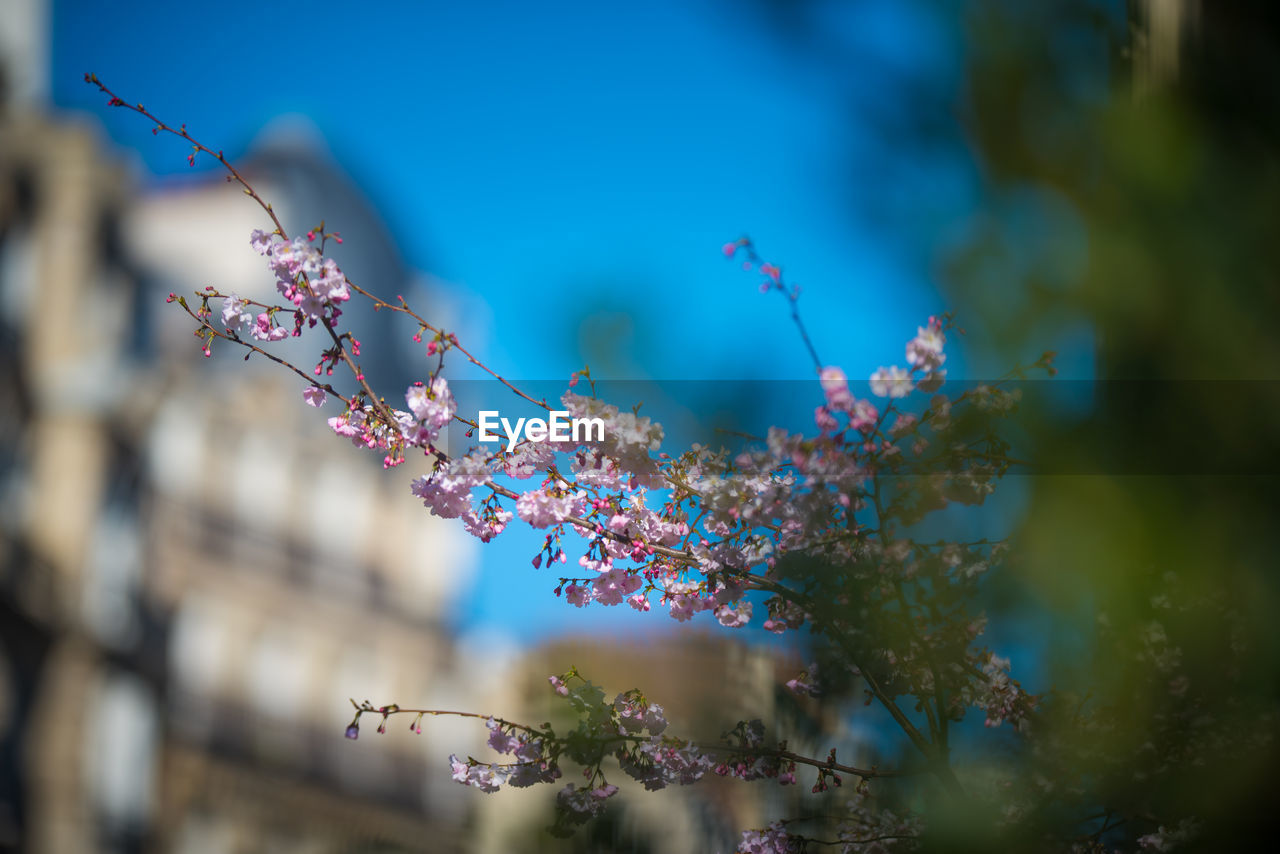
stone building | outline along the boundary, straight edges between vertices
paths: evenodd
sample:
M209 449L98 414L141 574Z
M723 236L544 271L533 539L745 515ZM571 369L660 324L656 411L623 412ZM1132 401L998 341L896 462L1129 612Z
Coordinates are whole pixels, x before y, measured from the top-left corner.
M347 741L340 736L352 712L347 698L472 705L446 615L474 562L473 542L459 529L431 518L406 495L408 475L388 478L379 461L333 439L320 414L302 404L296 379L223 353L202 361L191 320L163 303L165 293L222 281L245 292L270 288L270 275L246 244L255 210L215 176L140 191L136 177L113 160L88 124L47 119L33 104L7 102L0 123L0 718L0 850L43 852L89 851L302 852L461 849L462 802L441 758L463 738L446 727ZM390 237L361 195L325 156L285 133L246 166L283 211L325 209L359 248L342 261L351 274L401 290L412 284ZM396 351L388 349L380 375L403 376ZM389 329L368 328L363 336L391 340Z

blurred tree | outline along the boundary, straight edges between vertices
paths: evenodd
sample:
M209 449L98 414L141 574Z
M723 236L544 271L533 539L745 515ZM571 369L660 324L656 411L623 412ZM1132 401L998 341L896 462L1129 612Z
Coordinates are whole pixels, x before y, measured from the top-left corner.
M1274 3L1215 3L1196 18L1186 2L1179 24L1169 24L1169 3L1134 3L1124 30L1106 29L1094 3L1070 2L1026 6L988 1L972 5L965 20L969 51L964 113L985 183L974 229L944 263L943 283L963 313L983 319L985 339L1021 353L1074 317L1086 319L1095 334L1099 381L1089 419L1065 429L1060 412L1038 412L1040 464L1063 476L1037 477L1023 531L1025 563L1039 595L1061 614L1076 614L1079 636L1093 642L1092 656L1078 656L1079 643L1060 649L1054 676L1080 700L1079 712L1056 709L1061 741L1050 762L1062 785L1075 781L1099 807L1130 815L1131 834L1157 830L1137 823L1147 814L1154 825L1192 814L1202 823L1201 844L1217 847L1254 838L1272 821L1263 774L1274 765L1274 708L1280 660L1270 622L1276 603L1274 502L1280 434L1280 340L1273 328L1279 301L1272 225L1280 220L1280 173L1277 169L1280 65ZM1099 55L1131 60L1113 63L1109 92L1090 85ZM1100 37L1121 50L1097 50Z
M1099 0L974 0L959 6L925 0L910 13L951 35L936 59L881 64L902 103L855 101L857 118L877 122L882 147L857 152L855 174L890 164L898 196L859 202L858 212L914 249L928 246L940 285L967 328L976 366L1030 356L1087 328L1093 339L1097 378L1086 415L1060 406L1032 407L1026 416L1037 469L1020 529L1021 563L998 584L1017 588L1020 606L1042 617L1049 656L1047 678L1060 689L1045 705L1020 770L1043 796L1026 814L1024 842L1072 824L1095 843L1169 838L1178 819L1194 815L1200 829L1193 846L1216 851L1256 839L1275 822L1266 772L1276 767L1276 712L1280 680L1280 636L1271 628L1280 598L1275 498L1280 462L1280 288L1275 227L1280 218L1280 5L1262 0L1132 0L1126 8ZM768 4L796 42L820 47L838 74L866 74L866 54L842 53L830 32L816 26L823 4Z

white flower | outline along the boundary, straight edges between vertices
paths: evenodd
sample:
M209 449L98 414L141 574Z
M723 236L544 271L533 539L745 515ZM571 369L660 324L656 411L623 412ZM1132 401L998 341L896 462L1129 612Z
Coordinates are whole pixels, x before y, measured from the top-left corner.
M930 371L935 371L945 362L946 358L943 352L945 337L941 329L932 324L925 327L918 327L918 336L908 343L906 349L906 357L909 364L914 368Z
M272 247L274 240L273 234L265 232L259 229L254 229L251 233L250 242L253 249L261 255L267 254Z
M907 396L911 391L913 387L912 379L907 371L897 366L893 366L888 368L882 367L871 375L870 382L872 393L879 397L901 398Z
M230 330L238 332L243 325L254 323L254 315L249 309L248 301L241 299L234 293L227 297L223 305L222 318L224 325Z

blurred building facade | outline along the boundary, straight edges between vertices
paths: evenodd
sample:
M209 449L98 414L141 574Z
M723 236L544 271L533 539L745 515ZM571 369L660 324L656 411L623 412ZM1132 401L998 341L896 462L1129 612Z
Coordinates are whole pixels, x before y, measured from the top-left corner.
M86 125L52 121L19 99L6 104L0 127L0 479L0 848L25 851L327 851L460 849L464 815L439 757L449 752L430 735L342 740L351 694L381 702L409 697L450 707L471 706L445 616L473 563L470 538L407 501L406 484L333 437L284 376L223 359L237 369L237 380L199 358L189 319L164 310L163 294L220 280L233 246L245 245L253 210L214 178L143 194ZM251 171L296 210L322 202L383 266L362 271L390 287L403 288L408 274L395 260L390 236L336 167L286 136L285 151L266 147ZM232 280L270 288L268 271L256 267Z

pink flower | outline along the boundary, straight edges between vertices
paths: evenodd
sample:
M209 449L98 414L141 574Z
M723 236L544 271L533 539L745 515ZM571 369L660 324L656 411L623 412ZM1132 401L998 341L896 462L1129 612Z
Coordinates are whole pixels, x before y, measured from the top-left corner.
M332 259L326 258L322 263L318 272L310 281L310 286L314 295L323 300L334 303L348 301L350 296L344 275Z
M555 496L543 490L535 490L523 494L517 499L516 512L519 517L535 528L545 528L561 522L573 513L575 499L571 496Z
M310 386L302 391L302 393L305 401L310 405L317 408L322 407L325 403L327 398L326 393L323 389L316 386Z
M590 602L593 596L593 591L591 585L579 585L575 583L570 583L565 587L564 592L565 597L568 602L578 607L583 607Z
M850 424L854 429L864 432L869 432L873 430L879 418L879 413L875 406L868 401L862 400L856 400L850 415Z
M488 745L497 752L503 754L509 754L515 752L522 742L512 733L505 731L502 726L495 719L491 718L485 724L491 731L488 741Z
M273 342L288 337L288 330L281 327L273 327L270 316L265 312L259 314L251 330L252 338Z
M803 696L817 696L819 692L815 684L816 680L810 675L810 670L816 672L816 664L810 666L810 669L803 672L798 676L786 682L786 687L795 694Z
M697 613L704 610L705 602L698 595L698 585L684 582L676 582L669 584L663 599L669 603L671 616L678 621L683 622L689 620Z
M456 404L444 377L436 377L429 387L419 383L409 387L405 396L408 407L418 421L433 428L442 428L450 422L456 410Z
M490 541L504 530L507 524L513 516L511 512L500 509L496 509L482 517L469 508L461 514L465 529L474 536L486 543Z
M820 406L815 408L815 425L824 433L832 433L839 427L838 422L826 406Z
M433 514L445 518L463 517L465 525L473 534L486 541L502 531L511 517L510 511L496 509L482 520L471 506L471 489L488 484L493 479L482 451L474 451L466 456L455 458L433 475L416 478L411 485L411 492L420 497Z
M663 707L655 703L651 703L643 699L638 692L633 691L617 695L613 703L620 725L619 734L637 733L644 729L654 736L660 735L668 726Z
M351 438L354 444L361 445L366 433L366 422L369 414L363 409L352 409L342 415L329 418L327 423L334 432L344 437Z
M751 602L742 602L735 609L727 605L721 605L715 611L715 615L720 624L729 628L737 628L748 624L751 618L753 608Z
M895 420L889 431L891 435L898 436L909 432L914 429L919 419L913 414L900 414Z
M854 399L848 388L847 376L839 367L828 366L821 369L819 373L819 378L821 386L827 401L827 406L833 411L840 411L849 412L854 404Z
M573 784L569 784L557 794L557 807L562 810L586 816L597 815L603 809L605 800L614 795L618 790L616 786L610 785L602 786L594 790L578 789Z
M597 601L604 605L618 605L622 603L624 598L630 595L640 588L643 582L638 576L629 574L621 567L610 568L592 583Z
M741 854L786 854L801 850L801 846L791 838L783 828L781 822L773 822L769 827L763 830L752 830L744 831L737 850Z
M943 350L945 342L945 336L941 329L941 324L933 318L927 327L918 327L918 335L906 345L906 359L913 368L931 372L936 371L946 360Z
M454 754L449 757L452 779L461 784L472 786L488 793L496 792L507 780L510 772L502 767L482 764L472 764L462 761Z

